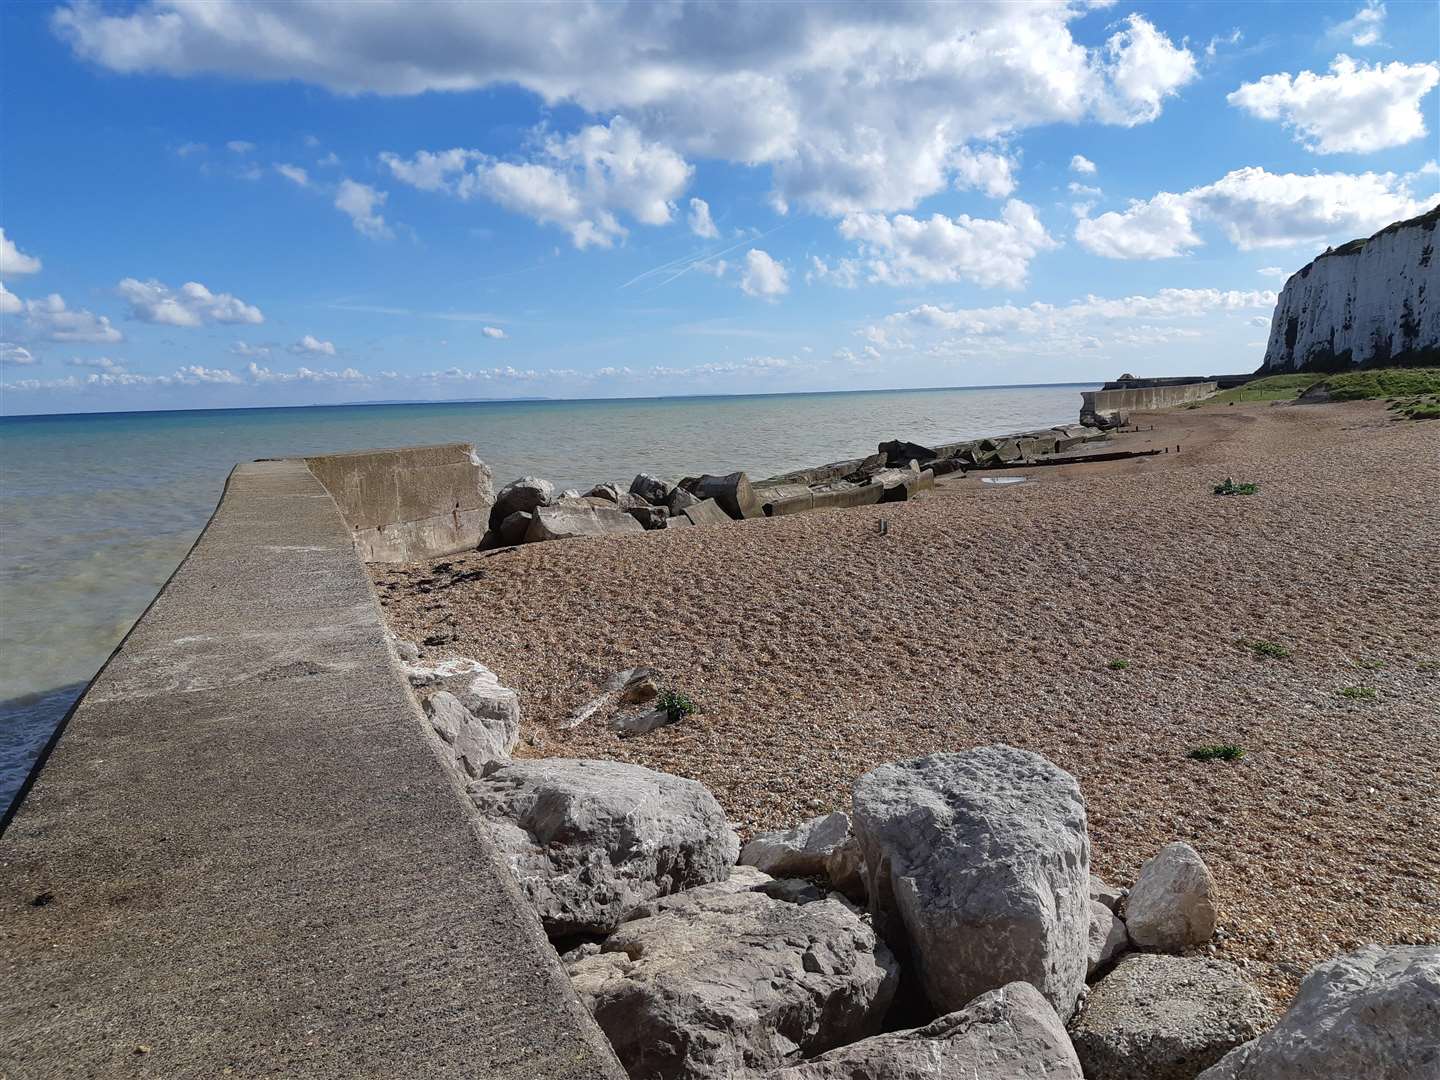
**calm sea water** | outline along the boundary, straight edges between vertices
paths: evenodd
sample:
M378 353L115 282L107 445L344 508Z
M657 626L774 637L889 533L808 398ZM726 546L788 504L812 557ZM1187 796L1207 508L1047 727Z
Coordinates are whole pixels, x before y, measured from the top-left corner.
M872 452L877 442L891 438L939 442L1075 421L1083 385L629 400L423 404L112 414L0 419L0 811L5 807L55 724L182 558L213 509L229 470L239 461L387 446L467 440L493 469L497 485L524 474L547 477L560 489L629 478L641 470L665 476L744 469L754 478Z

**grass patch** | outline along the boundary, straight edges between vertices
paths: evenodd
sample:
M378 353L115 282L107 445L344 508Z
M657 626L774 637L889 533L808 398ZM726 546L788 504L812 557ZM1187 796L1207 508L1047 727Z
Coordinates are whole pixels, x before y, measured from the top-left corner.
M700 711L698 704L687 694L682 691L670 690L666 689L660 692L656 700L657 708L663 711L671 722L677 722L688 716Z
M1353 660L1355 666L1364 670L1374 671L1383 669L1387 666L1385 660L1364 658Z
M1233 404L1237 402L1289 401L1294 399L1307 388L1325 378L1324 374L1314 373L1276 375L1252 381L1244 385L1220 392L1205 399L1203 404Z
M1350 372L1330 376L1325 379L1331 399L1335 401L1365 400L1440 395L1440 368L1392 368Z
M1348 686L1342 688L1338 691L1341 696L1354 701L1372 702L1376 700L1378 694L1374 688L1366 686Z
M1111 670L1119 671L1124 670L1130 667L1130 661L1123 659L1116 659L1110 661L1106 666Z
M1217 744L1200 746L1190 750L1187 755L1190 759L1209 762L1214 760L1233 761L1239 760L1244 757L1245 751L1242 747L1232 744Z
M1246 482L1237 484L1228 476L1223 483L1215 485L1213 489L1214 494L1227 496L1234 495L1251 495L1257 493L1259 489L1258 484Z
M1270 659L1289 659L1292 655L1291 650L1277 643L1265 640L1250 640L1243 638L1236 638L1235 645L1251 649L1258 657Z

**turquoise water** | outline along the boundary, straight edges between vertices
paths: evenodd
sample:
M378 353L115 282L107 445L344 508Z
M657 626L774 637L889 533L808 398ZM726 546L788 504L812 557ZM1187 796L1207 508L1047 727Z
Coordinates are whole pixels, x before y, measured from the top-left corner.
M452 403L81 415L0 419L0 809L5 806L41 742L187 551L215 505L229 470L239 461L386 446L462 441L474 443L499 485L525 473L549 478L561 489L629 478L641 470L667 476L743 469L755 478L871 452L885 438L938 442L1071 422L1078 416L1082 385L620 400Z

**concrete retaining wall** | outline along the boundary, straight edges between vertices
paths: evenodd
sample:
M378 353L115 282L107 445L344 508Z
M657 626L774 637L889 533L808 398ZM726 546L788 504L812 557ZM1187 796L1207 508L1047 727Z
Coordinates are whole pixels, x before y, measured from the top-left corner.
M1143 411L1181 404L1207 397L1217 391L1217 383L1212 380L1171 385L1162 385L1128 389L1082 392L1081 419L1120 412Z
M0 1077L472 1077L622 1080L624 1073L573 992L531 909L444 771L389 648L376 602L337 504L302 461L240 465L198 543L76 705L0 840Z
M409 562L476 548L485 533L494 496L490 469L479 460L471 445L458 444L371 450L307 458L307 465L334 498L351 529L357 551L366 562Z

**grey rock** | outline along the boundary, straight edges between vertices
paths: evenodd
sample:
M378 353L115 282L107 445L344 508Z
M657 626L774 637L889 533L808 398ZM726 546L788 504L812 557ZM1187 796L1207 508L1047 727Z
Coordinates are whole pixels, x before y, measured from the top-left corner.
M664 506L656 506L646 505L642 507L633 507L627 508L627 512L648 531L666 528L669 518L669 510Z
M613 503L619 503L622 493L620 486L614 483L603 483L593 487L584 494L584 498L598 498Z
M744 472L736 472L722 476L705 474L694 480L689 487L690 492L701 500L714 499L731 519L751 518L763 516L761 507Z
M1090 900L1091 918L1089 932L1086 980L1093 980L1098 974L1102 974L1130 946L1125 922L1115 915L1111 909L1099 901Z
M414 642L391 635L391 639L397 657L404 663L413 663L418 661L420 656L419 647Z
M719 503L712 499L705 499L685 508L681 515L695 525L728 524L733 519L721 507Z
M566 489L559 494L559 499L578 499L582 497L578 489Z
M424 699L423 706L426 716L436 733L454 752L456 764L467 779L475 779L491 763L508 761L518 737L518 722L513 728L490 717L478 717L464 706L457 697L447 691L439 691Z
M696 504L701 500L684 488L676 487L672 491L667 501L667 505L669 512L672 517L680 515L685 509Z
M644 532L643 527L627 511L616 508L568 505L543 507L537 510L526 534L526 541L530 542Z
M489 528L497 530L506 517L518 511L532 512L540 507L550 505L554 500L554 486L548 481L533 477L522 477L508 484L500 490L490 511Z
M852 832L846 841L834 849L826 859L825 873L833 888L840 892L853 902L863 905L867 900L866 874L863 850L859 840Z
M741 849L739 860L741 864L754 866L776 877L809 877L825 875L827 859L836 849L847 841L850 835L850 817L843 812L836 812L806 822L792 829L764 834L754 838Z
M1230 1052L1218 1064L1201 1074L1201 1080L1312 1080L1323 1077L1338 1080L1434 1080L1440 1076L1440 946L1366 946L1316 966L1302 983L1294 1001L1273 1029Z
M624 712L615 714L609 721L608 726L624 738L647 734L676 722L680 719L679 715L674 716L660 707L637 712Z
M620 762L553 758L512 762L494 769L466 787L471 799L489 825L494 838L551 936L611 931L623 915L649 899L728 877L738 853L739 840L712 795L700 783Z
M678 905L687 905L701 899L749 891L771 884L774 879L753 867L736 865L725 880L697 886L643 903L626 913L620 920L621 924L645 918L649 918Z
M1082 1070L1060 1020L1044 997L1029 984L1018 981L979 996L962 1009L945 1015L922 1027L875 1036L829 1052L810 1061L769 1073L766 1080L1013 1080L1082 1080Z
M632 1077L662 1077L671 1080L728 1080L780 1066L792 1056L815 1054L878 1032L894 992L899 973L892 956L860 914L839 898L800 905L782 902L751 890L719 894L695 890L667 898L657 915L624 923L604 941L601 953L569 964L573 984Z
M1117 910L1121 900L1127 895L1127 890L1110 886L1098 877L1092 874L1089 880L1089 898L1104 905L1113 912Z
M451 658L429 664L402 664L409 681L421 694L423 708L432 727L455 755L454 759L464 778L472 778L480 774L489 762L507 760L519 739L521 716L519 700L515 691L500 684L497 675L483 664L468 658Z
M1229 1050L1258 1035L1270 1018L1263 1000L1233 966L1214 959L1137 954L1124 958L1114 970L1092 988L1083 1009L1069 1027L1071 1039L1088 1080L1191 1080L1223 1057Z
M629 492L640 497L653 506L666 507L673 488L671 484L650 474L641 473L634 478L629 488Z
M1216 927L1215 883L1204 861L1190 845L1177 841L1165 846L1157 855L1142 866L1125 904L1124 917L1132 941L1140 948L1177 953L1209 941Z
M1062 1017L1069 1017L1084 986L1090 916L1088 896L1089 852L1085 807L1076 779L1039 755L1002 745L958 753L936 754L878 768L859 778L853 793L854 827L864 853L870 909L891 948L913 960L930 1003L938 1013L953 1011L980 994L1018 980L1034 984Z
M503 520L495 531L496 539L500 546L514 546L525 542L531 524L535 516L532 512L524 511L517 511L510 514Z

